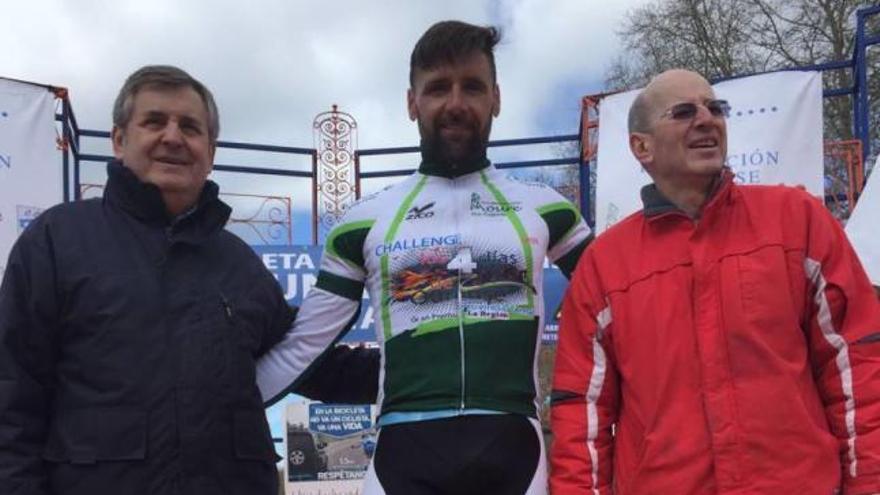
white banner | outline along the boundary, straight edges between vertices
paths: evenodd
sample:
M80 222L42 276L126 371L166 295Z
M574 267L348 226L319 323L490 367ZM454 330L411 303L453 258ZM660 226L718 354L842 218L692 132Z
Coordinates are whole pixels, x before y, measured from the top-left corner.
M287 405L286 421L285 495L322 495L333 494L358 495L376 446L377 437L376 418L376 407L372 405L353 405L323 404L319 402L302 402Z
M63 178L59 153L56 147L56 133L54 123L55 96L45 87L0 78L0 278L5 268L9 252L15 240L31 220L45 209L63 200Z
M815 196L824 197L823 168L822 81L820 72L786 71L747 77L718 83L713 86L717 97L728 100L732 108L727 124L728 148L727 163L736 174L736 182L742 184L779 184L802 185ZM630 106L639 91L631 91L604 98L600 104L600 126L597 165L596 232L600 233L618 221L641 209L640 188L652 181L631 154L628 143L627 118Z
M877 161L857 203L855 208L846 225L846 232L872 284L880 286L880 235L877 231L877 219L880 214L880 176L880 156Z

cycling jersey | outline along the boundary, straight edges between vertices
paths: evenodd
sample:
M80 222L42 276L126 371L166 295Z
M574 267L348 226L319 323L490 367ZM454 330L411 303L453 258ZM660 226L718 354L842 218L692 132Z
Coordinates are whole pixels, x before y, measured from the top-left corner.
M457 176L423 163L417 173L352 205L327 238L317 283L307 296L291 331L258 365L258 382L266 400L281 395L306 365L341 337L358 311L364 287L368 292L382 358L379 395L380 413L450 410L507 412L536 417L536 365L544 318L542 279L545 256L556 263L566 274L571 272L591 233L575 207L547 185L516 182L485 161Z

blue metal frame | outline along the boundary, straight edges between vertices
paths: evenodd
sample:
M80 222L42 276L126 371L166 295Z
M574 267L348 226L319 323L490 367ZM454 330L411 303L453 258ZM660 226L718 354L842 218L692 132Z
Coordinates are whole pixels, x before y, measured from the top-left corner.
M545 136L526 138L488 141L487 146L494 147L515 146L579 141L580 135L560 135L558 136ZM579 157L566 157L562 158L505 162L496 163L495 166L500 169L508 169L579 164ZM361 157L368 156L420 153L420 147L408 146L357 150L355 154L358 161ZM403 169L372 172L361 172L359 177L363 179L402 176L409 175L415 171L417 166Z
M217 148L254 151L275 152L289 154L314 156L316 150L308 148L258 144L226 141L217 141ZM76 149L74 154L75 162L75 191L79 191L79 162L91 162L106 163L115 157L108 155L85 154L79 152L79 137L105 138L109 139L111 136L110 132L84 129L78 131L76 135ZM271 175L292 177L309 178L313 177L313 173L309 171L302 171L265 167L214 164L213 169L219 171L242 173L252 173L260 175Z
M841 60L780 70L778 71L806 71L810 70L821 71L848 69L853 70L853 86L846 88L835 88L823 90L823 97L853 96L853 135L863 143L863 162L870 158L871 150L869 120L870 109L868 99L867 74L867 48L880 42L880 35L874 36L866 36L866 19L880 12L880 5L861 9L856 12L857 16L853 54L850 60ZM751 76L759 73L750 73L712 80L717 82Z
M853 96L854 134L863 143L863 162L869 158L871 151L867 86L867 47L880 43L880 36L866 36L866 18L880 13L880 5L857 11L857 22L853 55L851 59L788 69L783 70L816 70L821 71L847 69L853 70L854 86L847 88L834 88L823 90L823 97ZM302 171L263 167L215 164L214 169L227 172L307 178L315 178L314 162L316 155L316 149L224 141L218 141L218 148L282 153L313 156L313 167L311 171ZM73 197L80 200L80 162L107 162L112 156L81 153L80 137L110 138L110 132L79 129L72 109L66 100L61 113L57 118L62 121L63 132L73 154ZM580 156L548 159L496 163L497 168L505 169L578 164L581 208L584 217L590 225L594 225L590 207L590 164L581 162ZM517 146L561 142L580 141L580 134L573 135L548 136L490 141L488 147ZM357 150L355 155L357 161L360 157L412 153L419 153L419 146L383 148ZM361 172L358 177L362 179L400 176L412 173L414 167L408 169ZM69 201L69 158L64 154L64 175L65 201ZM752 74L744 74L715 81L745 77Z
M62 110L60 119L62 128L62 135L68 143L72 142L69 122L70 114L68 109L69 105L67 100L62 101ZM69 202L69 149L64 151L62 156L63 164L63 194L64 202Z
M591 178L591 164L589 160L584 160L585 154L583 148L584 144L580 137L583 136L583 119L581 119L581 123L579 127L579 155L578 159L579 193L580 210L582 216L592 230L595 226L595 220L593 217L593 209L591 208L590 193L592 189Z
M880 13L880 6L875 6L857 11L857 25L853 59L854 73L854 116L855 126L854 133L857 138L861 140L863 148L863 162L869 158L871 149L869 123L869 114L870 110L868 100L867 73L867 48L872 45L880 43L880 36L867 37L865 32L866 24L866 19L870 16Z

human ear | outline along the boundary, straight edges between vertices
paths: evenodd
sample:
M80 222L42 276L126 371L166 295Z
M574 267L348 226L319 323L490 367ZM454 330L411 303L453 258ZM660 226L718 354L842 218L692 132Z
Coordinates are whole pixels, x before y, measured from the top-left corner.
M411 121L416 121L418 117L418 109L415 101L415 97L414 90L410 87L407 91L407 104L408 114Z
M111 138L113 150L114 155L116 159L120 160L122 159L124 144L125 137L122 129L117 126L113 126L111 133Z
M629 134L629 146L633 155L639 162L643 164L652 162L653 158L653 154L652 143L648 134L634 132Z

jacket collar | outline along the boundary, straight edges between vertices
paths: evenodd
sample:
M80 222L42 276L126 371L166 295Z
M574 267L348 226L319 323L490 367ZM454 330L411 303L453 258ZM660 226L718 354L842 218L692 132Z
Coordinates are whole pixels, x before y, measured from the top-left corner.
M419 167L419 172L425 175L430 175L448 178L454 178L469 174L486 168L490 165L490 161L486 157L472 162L466 163L454 169L434 162L422 161Z
M686 213L663 195L653 182L642 187L640 192L643 205L643 213L647 218L651 218L659 216L665 213L678 212L684 214ZM733 182L734 173L727 167L723 167L721 172L712 189L709 194L709 199L703 207L703 212L729 189Z
M133 172L115 159L107 164L108 178L103 197L105 202L118 207L130 215L148 224L167 227L169 236L185 241L196 242L208 235L224 227L232 209L218 198L219 188L213 181L206 181L195 206L188 211L174 218L170 217L166 210L159 188L153 184L142 182Z

